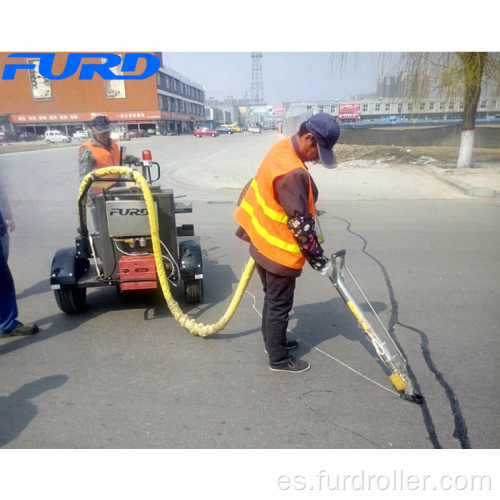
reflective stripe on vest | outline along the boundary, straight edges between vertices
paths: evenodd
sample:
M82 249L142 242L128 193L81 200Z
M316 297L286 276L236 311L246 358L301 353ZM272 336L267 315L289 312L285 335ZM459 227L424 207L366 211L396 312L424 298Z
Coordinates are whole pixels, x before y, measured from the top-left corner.
M257 218L254 213L253 207L245 200L243 200L241 205L242 209L246 211L249 215L251 217L252 223L256 231L269 243L280 248L293 253L300 254L300 249L296 243L288 243L270 234L265 228L261 226Z
M271 260L287 267L299 269L304 265L305 260L295 239L292 232L287 224L288 218L284 209L275 201L273 183L276 178L299 168L303 169L309 176L308 211L315 217L315 211L312 190L312 181L303 163L297 156L289 138L279 142L272 147L262 164L234 215L235 220L247 233L255 247L264 255Z

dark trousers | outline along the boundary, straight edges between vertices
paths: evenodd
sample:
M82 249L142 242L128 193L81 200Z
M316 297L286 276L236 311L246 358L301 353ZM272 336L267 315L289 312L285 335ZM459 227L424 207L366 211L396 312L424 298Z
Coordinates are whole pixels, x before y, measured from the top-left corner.
M289 314L292 308L293 304L295 285L296 278L285 277L274 274L267 271L256 263L257 270L261 279L265 296L262 314L262 333L266 349L268 353L271 365L278 366L286 364L290 358L287 346L287 338L286 334L289 318Z
M2 243L2 238L0 238L0 333L7 333L18 327L21 322L17 321L18 312L13 278L7 263L7 252L5 252ZM8 243L4 239L4 244Z

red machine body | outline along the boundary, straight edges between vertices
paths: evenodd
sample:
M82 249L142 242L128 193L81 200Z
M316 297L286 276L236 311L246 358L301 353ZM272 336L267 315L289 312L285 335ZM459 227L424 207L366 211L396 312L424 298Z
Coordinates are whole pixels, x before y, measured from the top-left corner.
M146 255L142 256L124 256L119 260L120 285L120 290L123 291L135 290L154 289L158 288L157 279L157 274L155 264L155 260L153 255Z

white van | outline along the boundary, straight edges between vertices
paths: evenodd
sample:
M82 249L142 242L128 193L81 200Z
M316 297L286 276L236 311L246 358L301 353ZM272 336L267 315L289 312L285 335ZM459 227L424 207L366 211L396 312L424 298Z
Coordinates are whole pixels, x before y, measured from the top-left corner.
M61 142L68 143L72 141L71 137L62 134L60 131L56 130L50 130L45 133L45 141L48 143Z

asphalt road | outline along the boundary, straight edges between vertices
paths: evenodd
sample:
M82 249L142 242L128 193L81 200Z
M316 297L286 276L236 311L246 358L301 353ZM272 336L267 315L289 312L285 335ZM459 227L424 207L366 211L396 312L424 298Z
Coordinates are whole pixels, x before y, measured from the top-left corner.
M326 212L321 219L328 254L343 247L348 250L346 262L408 360L413 379L427 400L422 408L399 399L373 349L328 280L306 267L298 285L290 323L290 337L302 340L297 352L313 365L309 372L299 375L272 373L268 368L259 329L262 291L255 275L234 318L224 331L210 339L196 338L177 324L162 301L148 296L122 301L111 288L90 291L85 314L67 317L58 308L48 282L51 261L56 249L72 245L76 232L76 194L79 185L75 146L51 150L0 155L0 178L9 186L17 227L12 236L10 264L16 283L21 321L39 323L42 332L30 338L0 338L0 448L499 448L500 442L499 354L500 202L494 199L474 199L416 166L326 171L319 166L310 167L320 191L319 209ZM202 242L205 272L205 300L199 307L187 306L180 292L174 291L182 307L203 323L214 323L227 308L248 255L246 244L236 238L232 214L240 190L255 171L270 145L280 138L275 132L196 139L190 136L138 139L125 144L132 155L149 148L162 167L162 185L193 201L194 213L179 216L180 222L193 223Z

